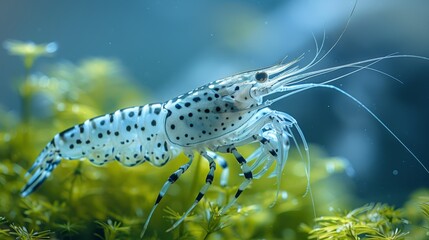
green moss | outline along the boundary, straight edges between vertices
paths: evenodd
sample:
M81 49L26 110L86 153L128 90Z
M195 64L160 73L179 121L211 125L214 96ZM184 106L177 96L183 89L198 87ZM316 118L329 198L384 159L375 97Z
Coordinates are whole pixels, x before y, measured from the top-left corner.
M18 83L24 111L17 115L0 109L0 235L0 239L41 239L45 238L72 239L137 239L148 214L162 186L171 173L188 160L182 155L160 168L146 164L128 169L114 162L104 167L93 166L87 161L63 161L41 188L27 198L20 198L19 191L26 181L24 174L40 151L54 134L89 118L125 107L145 104L145 92L136 87L118 61L98 58L86 59L77 64L61 62L51 65L34 75L31 71L35 59L52 53L35 54L33 50L18 51L9 42L6 47L13 54L32 59L30 67L24 60L25 70L23 80ZM396 209L384 204L371 204L345 213L333 215L329 209L348 209L354 204L346 182L340 174L349 167L343 159L324 157L323 151L311 145L312 160L311 181L314 204L310 194L306 194L307 181L305 174L305 163L296 152L292 151L285 169L277 203L271 207L276 195L276 179L264 177L256 180L242 195L237 203L222 216L219 211L235 193L243 178L239 176L240 168L229 155L223 155L231 163L229 187L219 187L220 172L216 172L214 185L203 200L178 228L170 232L165 232L191 205L204 181L205 175L209 170L205 160L199 158L170 190L155 213L145 237L151 239L253 239L257 238L272 239L323 239L347 236L356 239L400 239L411 236L421 239L428 231L429 200L420 196L429 196L425 191L417 193L403 209ZM238 149L245 155L250 154L255 146L248 146ZM33 45L40 49L47 49L47 45ZM318 216L315 220L314 208Z

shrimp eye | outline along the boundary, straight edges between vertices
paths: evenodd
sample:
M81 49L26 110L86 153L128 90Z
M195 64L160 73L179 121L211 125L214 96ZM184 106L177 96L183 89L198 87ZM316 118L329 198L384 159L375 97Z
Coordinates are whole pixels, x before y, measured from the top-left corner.
M257 72L255 75L255 79L259 82L263 83L264 82L268 79L268 74L265 72Z

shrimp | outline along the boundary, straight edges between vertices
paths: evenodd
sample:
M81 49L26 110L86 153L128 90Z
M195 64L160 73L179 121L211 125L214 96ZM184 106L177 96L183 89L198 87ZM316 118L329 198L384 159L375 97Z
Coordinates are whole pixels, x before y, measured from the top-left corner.
M297 120L287 113L277 111L270 108L273 103L295 94L315 88L328 88L346 96L364 109L377 121L399 142L429 174L429 171L423 163L371 110L350 94L331 83L363 70L369 70L388 75L373 68L373 65L383 60L397 58L416 58L425 60L429 59L421 56L393 54L318 70L309 71L327 56L342 36L337 41L324 55L320 56L323 46L323 41L320 47L316 42L316 55L305 67L299 67L298 63L303 59L303 55L287 63L283 61L273 66L244 72L209 83L163 103L156 103L117 110L112 113L93 118L55 135L36 159L28 173L32 175L20 193L23 197L28 196L40 186L62 160L74 160L86 158L93 164L102 165L112 161L117 161L126 166L136 166L146 162L160 168L183 152L189 160L170 175L160 191L153 206L148 215L141 235L142 237L155 210L171 185L177 181L189 168L195 158L196 153L204 157L207 161L209 168L205 181L192 204L185 213L168 231L178 226L200 201L213 183L217 164L222 168L221 185L225 185L228 177L228 164L218 153L229 153L234 157L240 166L244 178L231 200L222 208L221 214L233 205L252 181L265 175L275 162L275 167L271 175L277 178L277 194L278 196L282 173L285 166L292 141L307 162L306 175L309 182L310 155L307 142ZM351 69L348 73L318 83L310 82L314 78L341 69ZM247 145L255 142L258 146L247 159L240 154L236 147ZM308 185L308 190L311 195L311 190Z

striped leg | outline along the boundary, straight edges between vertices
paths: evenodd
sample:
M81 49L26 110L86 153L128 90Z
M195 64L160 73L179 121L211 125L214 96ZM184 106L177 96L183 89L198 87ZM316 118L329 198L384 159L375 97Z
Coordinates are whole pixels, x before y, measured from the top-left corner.
M286 126L282 128L277 128L266 127L262 130L262 134L253 136L254 139L259 141L262 145L265 152L269 153L268 158L265 162L264 166L259 172L254 175L254 178L258 178L265 174L270 168L274 161L276 161L276 166L274 171L272 171L269 177L277 177L277 189L276 194L271 206L275 205L279 195L281 182L282 172L285 166L287 160L290 147L290 142L289 137L291 137L295 140ZM262 165L262 162L259 164Z
M221 187L226 187L228 182L229 174L229 170L228 165L225 159L221 156L213 152L209 151L207 151L207 155L211 157L215 162L217 162L222 169L220 179L220 183Z
M240 195L246 188L251 182L253 179L253 175L251 170L243 156L239 153L235 147L231 147L231 151L238 162L241 166L242 171L244 175L245 179L239 187L234 197L225 207L221 209L220 214L222 214L234 204Z
M160 201L161 201L163 197L166 193L171 184L172 184L177 181L180 176L189 168L192 162L194 157L193 154L188 154L189 160L187 163L183 165L177 170L172 174L170 176L161 189L155 203L150 212L147 218L146 222L140 236L142 239L147 228L151 218Z
M267 153L268 154L261 154L262 159L258 159L255 163L255 164L251 166L251 169L254 170L259 167L264 163L266 164L264 166L259 172L255 173L253 177L257 179L264 175L268 170L274 161L278 156L276 149L273 144L276 142L274 138L267 138L263 136L256 135L252 138L259 141L263 146L263 151ZM268 156L266 155L269 154Z
M204 196L207 191L211 185L213 181L214 177L214 172L216 168L216 164L214 160L211 156L205 152L200 153L208 160L210 169L206 177L206 181L205 185L201 188L193 204L192 205L179 220L174 223L172 227L167 230L167 232L172 230L178 226L178 225L184 221L184 220L195 207Z

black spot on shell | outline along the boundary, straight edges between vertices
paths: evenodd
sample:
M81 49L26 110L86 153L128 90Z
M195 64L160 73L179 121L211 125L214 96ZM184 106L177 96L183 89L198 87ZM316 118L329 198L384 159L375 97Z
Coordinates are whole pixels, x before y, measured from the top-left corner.
M86 142L86 144L90 144L90 140L86 140L85 144Z
M131 126L128 125L126 128L127 131L131 131Z
M193 113L189 113L188 116L191 117L193 116Z
M199 97L194 97L193 100L194 102L198 102L202 99Z
M173 131L175 129L175 125L174 124L170 124L172 125L170 126Z
M106 133L108 134L106 135L108 135L112 134L111 133L110 129L109 131L108 129Z
M154 113L157 115L159 115L159 114L161 110L162 109L158 107L154 109Z
M156 120L152 120L151 123L152 126L156 126Z
M101 134L100 132L98 135L98 138L102 138L103 136L102 132Z
M221 109L218 105L218 107L216 107L216 111L218 112L222 110Z
M128 115L130 118L134 116L135 113L132 111L128 113Z
M187 102L184 104L186 107L190 107L191 103Z
M178 104L176 104L175 107L177 109L181 109L182 107Z
M210 110L209 109L205 109L204 112L206 113L210 113Z
M79 139L77 139L76 142L77 144L81 144L83 142Z
M103 121L100 121L100 125L104 125L105 124L105 120L101 120Z
M184 120L184 116L180 116L179 118L180 120Z
M72 149L74 148L74 145L72 144L70 144L69 148Z
M120 135L119 134L118 130L117 132L116 130L114 134L116 135L114 136L116 136Z

